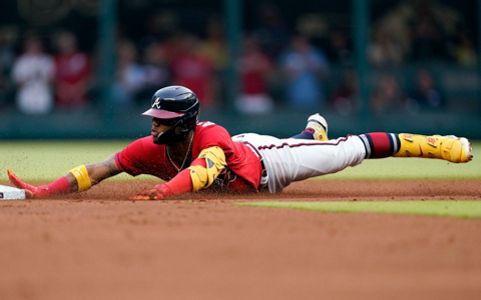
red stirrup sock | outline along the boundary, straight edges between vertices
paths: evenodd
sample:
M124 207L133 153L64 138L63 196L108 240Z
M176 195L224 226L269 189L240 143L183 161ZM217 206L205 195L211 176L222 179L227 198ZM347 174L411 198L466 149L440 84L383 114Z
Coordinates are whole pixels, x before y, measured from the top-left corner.
M71 187L69 182L66 176L62 176L64 177L61 177L55 181L46 185L44 185L38 186L38 189L36 193L36 196L47 196L52 195L63 194L71 192Z
M396 134L384 132L374 132L368 133L359 135L359 136L364 144L366 151L366 158L383 158L392 156L399 151L400 141L398 135Z

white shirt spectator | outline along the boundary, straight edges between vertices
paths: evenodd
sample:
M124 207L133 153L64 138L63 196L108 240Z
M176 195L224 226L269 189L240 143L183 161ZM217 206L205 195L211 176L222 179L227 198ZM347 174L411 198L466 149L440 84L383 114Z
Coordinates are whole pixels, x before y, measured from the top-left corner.
M13 69L13 78L18 86L17 99L17 105L20 111L26 114L43 114L47 113L52 109L54 100L53 97L53 92L51 88L50 83L53 77L55 69L53 60L50 56L41 53L31 54L26 53L18 58L15 63Z

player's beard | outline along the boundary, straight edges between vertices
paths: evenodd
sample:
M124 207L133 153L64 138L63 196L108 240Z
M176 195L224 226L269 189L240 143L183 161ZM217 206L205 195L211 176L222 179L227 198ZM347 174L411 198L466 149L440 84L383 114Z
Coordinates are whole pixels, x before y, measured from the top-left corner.
M179 142L185 139L189 132L189 131L186 132L181 128L177 126L174 126L165 131L159 133L155 136L153 136L153 140L155 144L171 144Z

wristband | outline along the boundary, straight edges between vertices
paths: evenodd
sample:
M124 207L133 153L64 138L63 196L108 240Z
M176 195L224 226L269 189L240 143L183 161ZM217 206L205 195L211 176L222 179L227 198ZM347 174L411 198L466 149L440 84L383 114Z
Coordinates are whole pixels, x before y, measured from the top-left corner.
M88 189L92 186L91 180L89 176L88 171L85 165L81 165L81 166L76 167L69 171L75 178L77 182L78 187L78 191L84 191Z

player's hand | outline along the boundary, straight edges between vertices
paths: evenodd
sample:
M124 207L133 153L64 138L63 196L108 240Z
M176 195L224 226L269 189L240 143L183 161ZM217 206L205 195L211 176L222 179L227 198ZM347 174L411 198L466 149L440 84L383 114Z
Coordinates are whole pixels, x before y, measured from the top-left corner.
M162 200L167 197L171 195L172 193L171 189L165 184L159 184L154 187L154 188L129 197L129 200L139 201L146 200Z
M7 172L9 179L12 184L18 188L26 190L25 191L25 193L27 198L35 198L45 196L47 195L47 190L43 189L42 186L39 187L26 183L16 176L12 170L7 170Z

